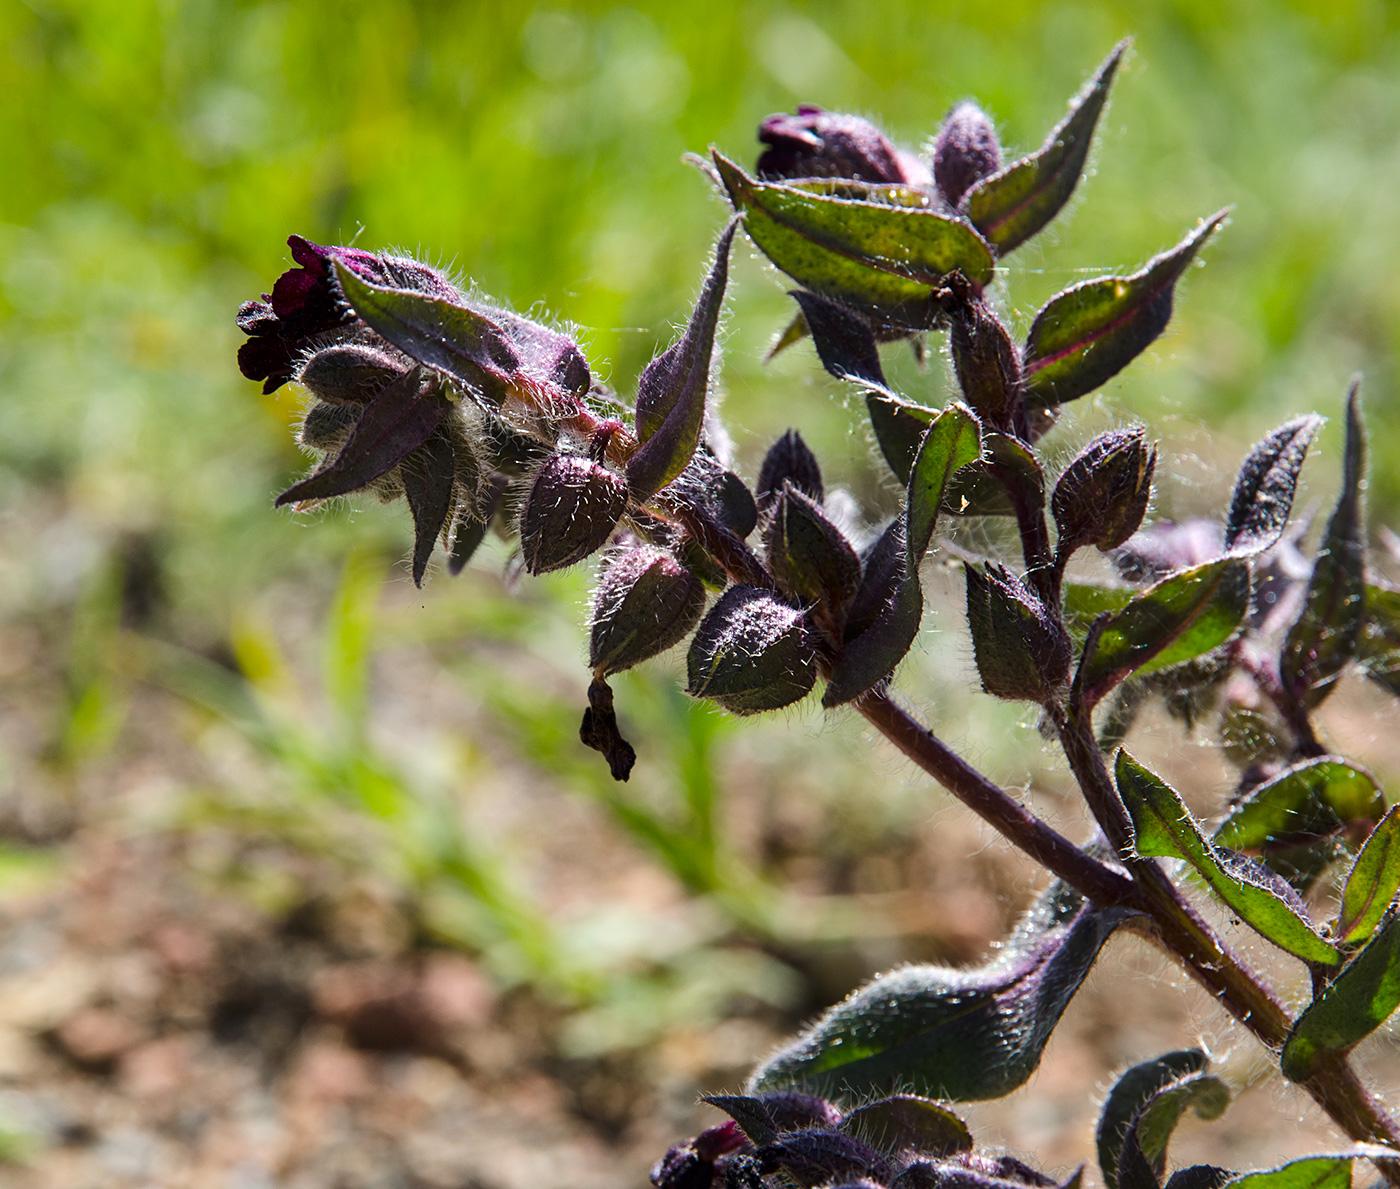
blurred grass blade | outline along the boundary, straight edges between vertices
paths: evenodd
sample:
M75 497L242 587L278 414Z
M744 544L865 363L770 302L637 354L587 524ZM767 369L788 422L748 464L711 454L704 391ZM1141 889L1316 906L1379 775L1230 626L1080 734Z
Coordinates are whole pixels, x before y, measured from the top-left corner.
M1131 42L1127 38L1117 45L1076 97L1066 118L1052 130L1041 149L977 183L963 198L961 206L975 226L1000 254L1006 254L1044 228L1067 203L1083 174L1094 131L1120 63Z
M1336 966L1341 958L1335 948L1320 937L1304 914L1281 897L1279 889L1215 849L1205 837L1176 792L1120 748L1114 769L1119 792L1132 818L1135 833L1134 846L1138 855L1186 860L1197 871L1217 897L1264 938L1305 961Z
M322 674L326 693L350 739L363 738L368 701L368 667L373 649L372 639L383 582L384 559L375 551L356 548L346 559L335 598L329 609L323 631Z
M1095 390L1129 364L1158 337L1170 322L1175 285L1200 249L1224 221L1229 211L1222 211L1210 218L1173 248L1150 261L1141 271L1126 277L1111 276L1083 282L1059 293L1036 315L1023 352L1027 402L1031 409L1048 408L1069 402Z

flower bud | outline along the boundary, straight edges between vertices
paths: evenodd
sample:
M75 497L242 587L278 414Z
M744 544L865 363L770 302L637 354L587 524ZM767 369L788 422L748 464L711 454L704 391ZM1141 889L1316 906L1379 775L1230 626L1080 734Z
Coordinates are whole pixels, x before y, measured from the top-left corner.
M880 1181L889 1168L880 1153L863 1142L840 1132L816 1128L787 1133L757 1152L764 1174L780 1170L793 1182L808 1189L821 1185L843 1185L872 1172Z
M1156 445L1147 443L1143 427L1106 432L1092 441L1068 466L1057 483L1050 503L1060 536L1060 554L1090 543L1107 552L1122 545L1135 533L1143 520L1149 500L1157 453Z
M664 551L653 547L636 547L613 553L603 569L595 594L590 643L590 667L607 674L620 672L665 651L683 639L696 625L704 608L705 596L703 583Z
M607 542L628 504L627 482L599 462L580 456L552 455L541 468L526 498L520 521L521 548L527 570L535 575L569 566L593 554Z
M821 472L818 462L797 431L789 429L768 451L760 468L756 490L756 499L760 511L766 511L783 488L785 482L820 504L825 499Z
M957 378L967 403L983 421L997 428L1023 435L1024 399L1020 353L1001 321L980 299L974 298L958 310L952 318L950 345Z
M347 343L322 349L311 356L302 367L297 379L320 400L337 405L363 405L408 370L385 352L363 344Z
M781 708L799 700L812 690L816 679L816 655L807 640L801 613L770 593L754 586L737 585L726 591L700 625L688 653L688 691L692 696L710 698L734 714L743 715Z
M970 564L965 567L967 587L967 613L979 675L985 692L1001 698L1045 703L1067 679L1072 656L1070 640L1064 629L1051 618L1041 600L1017 577L1001 567L989 564L984 571Z
M1000 147L992 122L974 102L962 102L952 109L939 132L933 149L933 173L938 189L950 206L956 208L968 190L982 179L1001 169Z
M838 178L877 183L900 183L908 180L895 148L878 128L860 117L825 111L817 105L801 104L795 114L780 113L767 117L760 126L757 139L770 146L759 158L756 168L759 177L768 179Z
M337 452L344 446L359 418L359 409L342 405L317 402L309 409L303 421L299 434L299 441L306 447L328 454Z
M844 611L854 597L861 583L861 568L858 556L841 531L812 500L786 482L774 503L765 533L765 542L771 572L784 592L804 602L823 604L838 612Z

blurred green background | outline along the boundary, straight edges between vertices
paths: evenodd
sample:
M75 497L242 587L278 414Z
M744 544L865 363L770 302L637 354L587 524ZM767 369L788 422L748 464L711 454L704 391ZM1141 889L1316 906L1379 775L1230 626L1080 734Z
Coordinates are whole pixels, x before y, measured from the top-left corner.
M706 4L0 0L0 905L24 888L64 888L86 838L176 838L181 877L237 895L278 921L302 920L326 861L346 875L331 897L341 918L366 872L396 906L374 945L327 933L338 957L448 941L477 955L501 985L528 983L576 1010L550 1042L570 1061L692 1033L739 1010L768 1030L731 1034L727 1055L693 1059L699 1085L730 1084L784 1029L879 966L910 957L975 958L1000 934L1036 878L866 739L855 721L808 706L771 721L737 724L689 706L666 663L618 681L619 706L642 756L630 786L616 786L575 737L583 701L586 570L511 585L500 546L419 594L407 579L408 512L360 501L302 517L272 511L272 498L306 466L291 438L302 398L292 385L267 398L237 373L234 311L287 267L286 235L406 250L447 265L498 300L576 328L598 373L622 391L686 316L725 209L681 155L714 145L751 164L759 119L805 100L865 114L917 148L959 98L979 97L1011 153L1033 150L1117 39L1136 37L1078 196L1053 230L1008 258L999 297L1022 330L1051 293L1099 271L1132 268L1227 203L1234 219L1182 286L1174 326L1142 359L1067 415L1047 446L1062 457L1102 424L1144 418L1165 444L1156 508L1164 516L1218 510L1248 442L1282 419L1314 408L1332 418L1307 482L1322 497L1338 470L1341 393L1360 369L1373 438L1372 519L1400 522L1400 392L1400 7L1386 0L999 2L709 0ZM745 247L736 252L722 385L741 470L753 477L766 444L795 424L872 520L895 506L864 429L804 344L764 366L765 347L792 314L780 280ZM956 744L1071 830L1076 812L1021 711L971 693L967 641L934 616L903 686ZM906 349L887 349L887 365L911 398L942 401L950 371L938 348L921 372ZM657 1136L682 1133L697 1083L686 1080ZM1104 1071L1125 1057L1093 1027ZM627 1111L649 1111L626 1074ZM1080 1075L1058 1101L1088 1101ZM660 1141L638 1138L637 1169Z

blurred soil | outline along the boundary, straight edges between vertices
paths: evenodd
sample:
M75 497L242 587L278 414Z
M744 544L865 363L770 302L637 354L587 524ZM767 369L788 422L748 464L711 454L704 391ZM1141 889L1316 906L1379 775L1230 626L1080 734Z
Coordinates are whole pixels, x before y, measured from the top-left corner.
M1036 873L880 747L852 762L848 740L801 723L773 723L762 747L747 748L742 726L718 760L755 863L796 903L841 908L845 927L757 938L730 922L700 930L691 952L700 969L739 962L740 976L692 1018L642 1006L631 1025L603 1027L568 995L505 973L491 954L446 945L399 883L274 829L271 816L251 823L189 813L191 791L257 785L267 773L177 697L138 680L128 687L122 728L103 752L78 764L55 751L52 716L61 677L41 623L5 629L0 714L9 769L0 803L4 837L0 914L0 1184L10 1189L178 1186L194 1189L507 1189L639 1187L664 1148L714 1120L698 1095L739 1088L747 1069L796 1026L876 970L907 960L982 961L1036 889ZM1116 938L1065 1018L1034 1081L1009 1099L966 1108L977 1135L1064 1175L1091 1158L1094 1110L1115 1070L1173 1047L1204 1043L1231 1084L1242 1089L1267 1073L1263 1054L1141 940ZM629 912L659 953L706 914L602 808L517 754L471 788L475 815L514 822L534 848L538 899L563 929L602 910ZM1173 1156L1245 1168L1341 1143L1318 1113L1274 1078L1246 1090L1221 1121L1183 1125ZM457 731L476 714L462 690L423 683L440 660L425 646L407 646L375 674L381 716L408 732L430 692L435 718ZM824 767L831 781L859 778L902 793L913 807L865 835L851 825L850 805L814 797L809 780ZM1180 749L1178 727L1161 721L1144 754L1184 775L1200 749ZM1400 1086L1395 1047L1383 1037L1366 1054L1383 1090ZM1032 786L1042 811L1071 819L1050 768ZM746 990L743 961L782 988ZM839 845L854 829L860 848Z

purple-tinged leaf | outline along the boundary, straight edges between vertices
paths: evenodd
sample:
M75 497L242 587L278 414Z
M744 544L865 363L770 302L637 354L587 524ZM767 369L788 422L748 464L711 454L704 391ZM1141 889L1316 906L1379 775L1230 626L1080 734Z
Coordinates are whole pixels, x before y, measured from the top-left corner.
M1097 122L1103 110L1112 81L1130 41L1120 42L1074 99L1068 116L1053 129L1040 150L979 181L962 199L961 207L999 254L1006 254L1044 228L1061 210L1072 195L1083 172Z
M1392 907L1386 914L1367 946L1348 962L1297 1019L1281 1052L1281 1066L1284 1076L1295 1082L1307 1081L1319 1053L1344 1054L1387 1021L1400 1005L1400 918Z
M1307 962L1334 967L1341 961L1337 949L1319 935L1309 918L1279 895L1279 890L1261 874L1257 877L1206 839L1176 792L1120 748L1115 765L1117 788L1134 824L1134 847L1138 856L1183 859L1193 867L1218 898L1265 939Z
M702 444L675 483L671 494L683 491L688 502L705 509L709 515L742 539L748 537L757 526L759 510L754 494L737 474L725 468Z
M937 410L906 401L886 391L871 389L866 393L866 403L872 429L882 454L894 475L903 484L907 485L914 461L929 427L938 416Z
M1349 823L1378 819L1385 811L1385 798L1373 774L1337 757L1321 757L1297 763L1250 791L1220 826L1213 839L1217 845L1236 851L1264 851L1306 843L1331 835Z
M910 1094L897 1094L856 1107L842 1120L841 1129L879 1151L893 1155L914 1151L923 1156L947 1157L959 1152L972 1151L973 1141L966 1123L947 1108L929 1099Z
M453 406L442 393L439 382L416 368L380 392L363 410L347 442L331 463L277 496L275 507L297 502L327 499L358 490L398 465L407 455L424 444L440 426Z
M1129 364L1160 335L1170 321L1175 285L1199 250L1224 221L1229 211L1222 211L1210 218L1173 248L1150 261L1141 271L1125 277L1113 276L1082 282L1056 295L1035 317L1023 353L1027 401L1032 409L1061 405L1093 391Z
M1227 642L1237 630L1249 607L1249 579L1247 562L1224 559L1173 574L1129 598L1122 608L1099 619L1090 632L1075 680L1074 701L1088 710L1126 677L1151 673L1195 658Z
M703 1095L701 1101L729 1114L750 1142L757 1146L769 1144L777 1138L778 1130L764 1103L760 1098L743 1095Z
M1348 395L1346 440L1341 496L1327 527L1312 574L1303 610L1286 637L1278 665L1285 694L1297 704L1311 709L1327 698L1346 665L1355 658L1366 614L1364 577L1366 548L1362 492L1365 480L1365 432L1361 417L1358 382L1354 382Z
M757 506L762 511L766 511L783 489L785 484L789 484L818 504L822 503L825 497L820 466L815 456L796 430L789 429L768 450L761 465L756 488Z
M421 588L429 559L451 511L456 474L453 442L445 433L437 432L405 459L400 469L405 494L414 521L415 539L412 563L412 572L415 585Z
M990 248L969 224L932 208L840 196L843 188L813 184L788 185L755 181L716 151L713 158L734 209L744 215L748 236L776 266L808 290L876 316L884 323L916 330L934 325L943 316L938 296L946 276L955 270L980 291L991 279L995 266Z
M1009 700L1028 700L1044 704L1054 697L1067 679L1071 658L1071 642L1061 626L1050 616L1041 600L1020 578L1000 566L990 564L984 569L971 565L965 565L967 618L973 643L976 664L984 692Z
M453 528L448 564L449 573L454 576L460 574L484 539L488 527L496 512L507 485L505 478L497 473L488 479L476 510L479 515L474 515L471 509L459 509L459 516Z
M1223 548L1235 556L1254 556L1272 547L1282 535L1292 508L1300 472L1310 445L1324 420L1314 414L1292 420L1272 431L1254 447L1244 461L1235 485L1225 529Z
M815 502L788 483L772 505L764 536L764 542L770 570L781 590L805 604L820 605L839 617L854 598L861 581L861 568L858 556L844 534Z
M1189 1108L1203 1119L1214 1119L1223 1113L1229 1102L1229 1090L1220 1079L1198 1069L1184 1072L1178 1077L1156 1087L1134 1113L1121 1133L1115 1173L1111 1178L1105 1171L1105 1182L1116 1189L1158 1189L1166 1166L1167 1147L1176 1125Z
M1111 1089L1100 1113L1096 1131L1097 1156L1106 1189L1118 1189L1118 1171L1119 1157L1130 1127L1136 1117L1160 1091L1185 1076L1203 1071L1209 1062L1206 1054L1197 1048L1172 1052L1134 1066L1118 1077Z
M640 447L628 462L628 481L638 498L647 498L679 476L689 464L699 444L703 427L716 333L727 283L730 249L737 221L731 221L720 236L712 265L682 339L649 363L640 377L636 407L636 426Z
M916 638L923 611L923 596L917 570L930 544L949 481L958 470L980 458L979 425L969 410L952 404L937 415L927 432L909 476L903 519L905 552L902 578L892 598L882 608L873 624L859 635L848 639L838 653L822 703L828 708L850 702L889 676L906 654Z
M789 295L797 301L804 321L824 368L836 379L857 383L888 394L889 388L883 372L874 331L869 319L849 309L804 290L792 290Z
M843 639L848 643L873 625L896 594L905 572L904 526L902 516L889 523L874 543L868 547L862 558L862 582L847 613Z
M886 1179L890 1170L889 1163L879 1152L849 1135L822 1128L785 1133L773 1142L759 1149L757 1156L760 1170L765 1176L781 1172L781 1184L795 1184L802 1189L814 1189L825 1185L838 1186L861 1182L868 1173L878 1184Z
M1400 892L1400 804L1387 811L1366 839L1346 879L1333 932L1344 945L1356 945L1369 939Z
M778 1086L808 1088L818 1093L870 1096L902 1090L960 1102L1001 1097L1027 1081L1034 1072L1050 1034L1109 936L1129 914L1121 909L1099 910L1059 884L1053 886L1023 921L996 959L982 967L907 966L879 977L832 1008L795 1041L767 1060L750 1079L750 1092Z
M457 302L411 290L388 288L365 281L337 258L334 273L348 302L371 329L415 359L450 376L492 403L499 403L520 372L521 360L506 331L492 318Z

